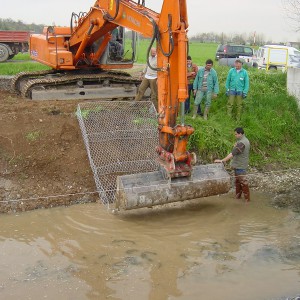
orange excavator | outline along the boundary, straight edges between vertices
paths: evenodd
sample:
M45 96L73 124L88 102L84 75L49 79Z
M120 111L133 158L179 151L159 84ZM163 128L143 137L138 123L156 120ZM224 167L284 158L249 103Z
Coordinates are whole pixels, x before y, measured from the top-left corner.
M132 67L136 55L135 50L136 32L151 39L148 52L156 41L157 54L158 90L158 122L159 144L156 148L160 169L154 172L119 176L117 182L118 188L115 207L125 209L145 207L225 193L230 189L230 177L221 165L192 166L196 160L195 155L187 151L188 140L195 130L184 122L184 103L187 96L187 62L188 43L187 32L188 24L186 0L164 0L159 14L144 6L146 1L116 0L97 0L87 13L77 15L73 14L70 27L46 27L42 35L33 34L30 39L30 52L33 59L52 68L50 72L45 71L33 74L20 73L13 81L13 85L26 97L48 99L54 99L70 97L74 99L93 99L93 97L114 98L129 98L136 93L136 87L140 82L119 70ZM127 43L125 39L129 34L125 30L132 30L132 43ZM48 98L50 94L55 98Z

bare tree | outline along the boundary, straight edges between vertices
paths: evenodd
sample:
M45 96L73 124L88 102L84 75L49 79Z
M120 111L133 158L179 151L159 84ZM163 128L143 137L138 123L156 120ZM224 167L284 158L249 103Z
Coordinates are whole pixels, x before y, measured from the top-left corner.
M287 17L292 21L295 31L298 32L300 31L300 0L282 0L283 7L285 11Z

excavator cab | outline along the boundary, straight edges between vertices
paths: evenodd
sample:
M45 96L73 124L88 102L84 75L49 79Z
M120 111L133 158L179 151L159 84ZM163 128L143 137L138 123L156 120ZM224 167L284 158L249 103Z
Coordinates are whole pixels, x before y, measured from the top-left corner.
M102 60L102 64L105 63L109 65L110 64L122 63L126 64L135 62L136 56L137 33L129 30L128 30L121 26L119 26L112 31L112 37L107 48L107 50L103 56Z
M120 68L128 68L132 67L136 59L136 48L138 36L136 32L128 30L121 26L118 26L110 32L111 36L109 41L104 52L98 61L102 68L107 69L119 67ZM94 42L92 46L92 53L96 53L99 48L103 42L103 38L101 38Z
M123 60L124 52L124 44L125 46L124 40L123 28L121 27L116 27L112 32L112 37L110 41L109 42L108 48L109 56L108 56L110 61L121 61Z

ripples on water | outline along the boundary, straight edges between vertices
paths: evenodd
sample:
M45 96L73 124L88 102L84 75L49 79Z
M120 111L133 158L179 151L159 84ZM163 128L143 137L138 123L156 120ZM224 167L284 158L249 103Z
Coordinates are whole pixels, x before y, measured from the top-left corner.
M286 210L277 210L269 206L267 197L260 194L254 194L250 205L229 196L213 197L161 208L143 209L115 215L109 213L106 208L98 204L75 205L71 207L32 211L16 215L2 215L0 219L0 244L1 248L0 261L0 294L2 299L140 299L162 300L167 299L284 299L300 294L300 216Z

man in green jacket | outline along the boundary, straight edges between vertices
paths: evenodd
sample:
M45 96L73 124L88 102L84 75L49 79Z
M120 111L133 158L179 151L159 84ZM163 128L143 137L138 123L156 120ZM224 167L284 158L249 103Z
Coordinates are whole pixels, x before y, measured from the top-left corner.
M248 167L249 159L250 148L250 144L249 140L245 136L243 128L239 127L234 130L236 139L236 143L233 148L231 153L229 153L225 158L221 159L223 160L217 159L213 162L218 163L223 163L228 161L232 159L231 163L231 167L234 169L235 177L236 199L240 199L243 192L246 202L250 202L250 192L247 178L246 173Z
M242 68L242 62L239 58L235 62L235 67L230 70L227 77L225 86L226 88L226 95L229 96L227 107L227 114L232 118L232 111L236 101L236 118L239 122L241 115L243 101L247 96L249 89L249 78L248 74L246 70Z
M202 102L203 98L205 98L205 108L203 116L206 121L209 111L211 104L211 99L216 98L219 91L219 86L218 79L216 71L212 68L213 66L213 62L211 59L207 59L205 67L200 68L197 74L193 84L194 96L195 99L194 106L193 118L196 118L197 114L198 106L200 106Z

